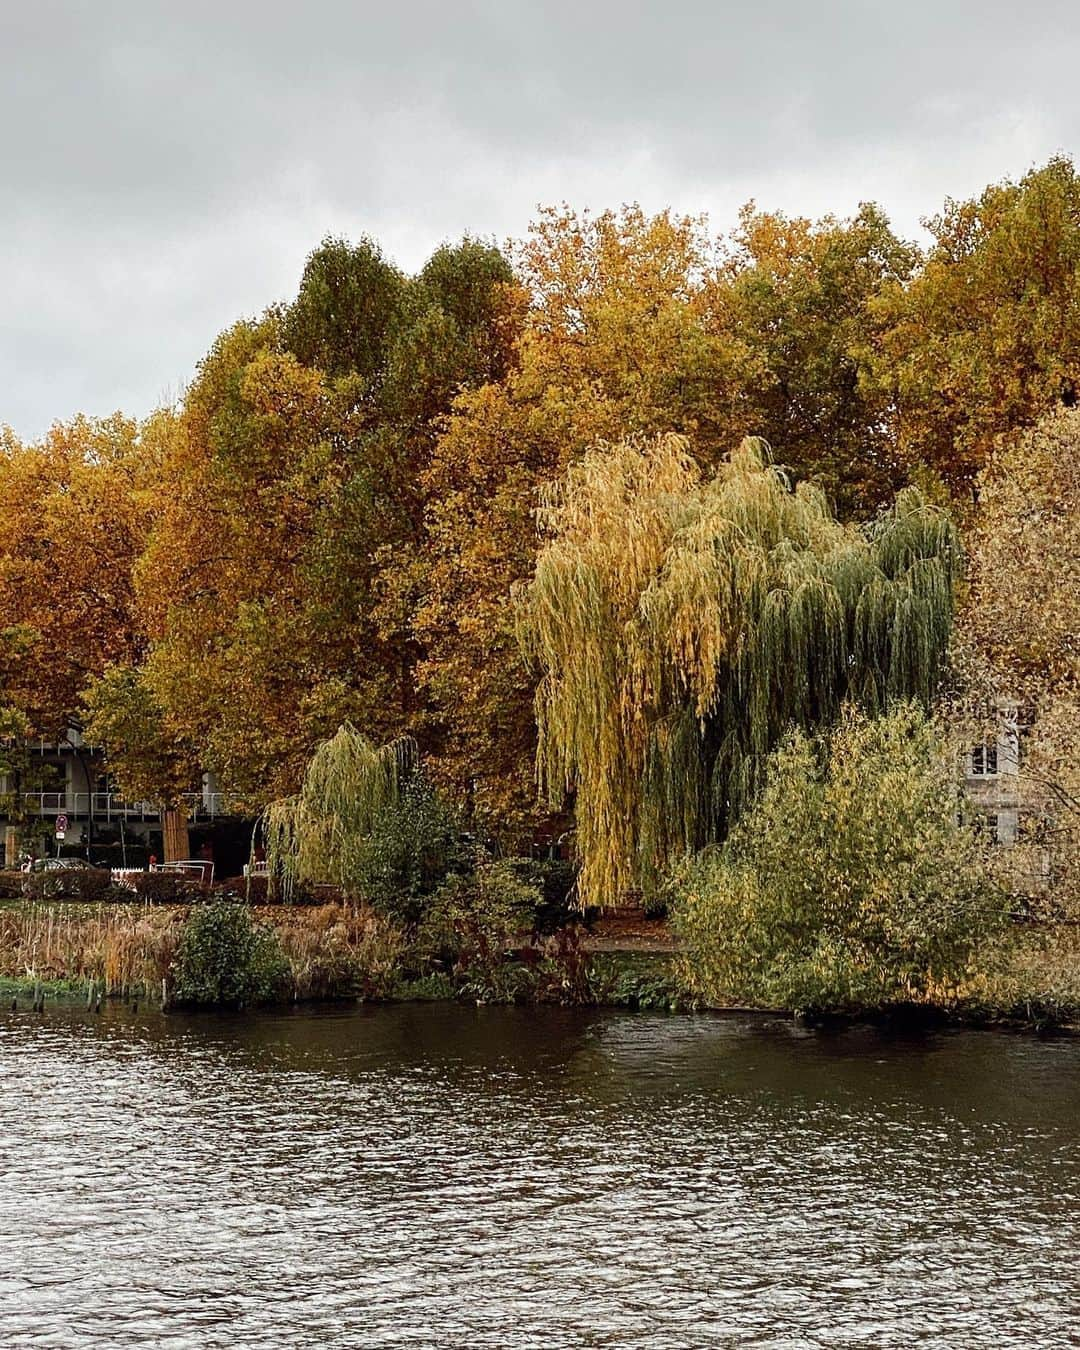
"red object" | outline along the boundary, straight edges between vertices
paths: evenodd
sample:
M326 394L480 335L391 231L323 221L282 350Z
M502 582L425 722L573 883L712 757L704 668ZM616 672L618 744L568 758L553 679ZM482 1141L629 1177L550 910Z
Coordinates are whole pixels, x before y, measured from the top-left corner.
M149 857L149 867L152 868L157 864L157 858L155 854L151 854Z

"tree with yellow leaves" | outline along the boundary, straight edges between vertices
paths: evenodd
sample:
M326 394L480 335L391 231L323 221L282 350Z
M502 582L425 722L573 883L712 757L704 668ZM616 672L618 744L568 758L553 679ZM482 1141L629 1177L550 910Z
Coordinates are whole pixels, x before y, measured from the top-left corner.
M1052 908L1080 912L1080 410L1059 410L1045 417L1035 428L1005 443L979 478L979 500L971 533L970 589L960 622L960 661L968 676L963 723L971 732L994 726L1000 704L1015 704L1027 729L1022 738L1019 777L1020 804L1026 815L1022 849L1014 861L1015 883L1022 890L1043 871L1034 863L1046 858Z
M531 711L534 682L517 649L509 597L512 586L532 574L536 552L535 511L540 487L582 456L596 440L673 429L685 434L706 463L747 429L745 388L754 368L744 344L718 324L708 283L721 259L698 220L664 213L651 217L635 206L593 217L565 210L544 212L517 256L518 270L530 299L514 362L502 382L486 385L457 399L426 475L428 546L415 632L426 654L418 669L421 686L445 732L433 773L469 792L481 821L512 836L528 829L537 816L530 766L535 736Z
M827 726L846 700L875 711L898 699L931 700L949 635L959 552L949 518L908 488L869 530L837 523L819 489L804 483L795 488L770 462L765 444L750 437L713 475L703 477L682 437L670 436L595 447L546 493L542 519L546 540L519 612L523 645L543 675L536 695L539 781L555 805L574 792L582 903L617 905L632 891L652 892L674 858L722 837L757 789L766 756L789 726Z
M942 212L927 222L935 243L910 284L897 277L872 305L879 328L873 360L875 376L892 401L897 451L912 473L929 469L955 493L969 497L980 470L987 464L997 437L1032 423L1058 403L1072 405L1080 394L1080 329L1076 317L1080 301L1080 181L1071 160L1062 155L1019 180L991 185L975 200L947 201Z
M157 468L171 417L162 412L142 424L120 416L96 420L81 417L53 427L40 443L24 446L9 435L0 446L0 629L19 641L20 655L8 689L34 733L55 737L79 716L81 689L111 663L137 661L145 648L145 634L133 583L133 569L145 546L154 515Z

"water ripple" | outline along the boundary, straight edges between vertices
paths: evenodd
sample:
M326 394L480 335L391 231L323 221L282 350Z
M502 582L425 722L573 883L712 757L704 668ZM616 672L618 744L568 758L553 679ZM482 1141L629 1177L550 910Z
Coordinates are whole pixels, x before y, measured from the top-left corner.
M1080 1238L1080 1045L961 1032L906 1040L866 1031L816 1036L780 1023L435 1006L234 1018L20 1013L0 1018L0 1346L9 1347L545 1346L962 1347L1061 1347L1080 1344L1080 1285L1072 1258Z

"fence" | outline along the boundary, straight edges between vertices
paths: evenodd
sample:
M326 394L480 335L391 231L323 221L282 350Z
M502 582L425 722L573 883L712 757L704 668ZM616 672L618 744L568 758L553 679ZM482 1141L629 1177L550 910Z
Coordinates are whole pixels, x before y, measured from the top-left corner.
M93 818L100 821L125 820L157 821L160 817L160 807L154 802L127 802L117 793L92 793L60 790L45 792L24 792L18 795L25 807L47 817L65 814L75 818ZM189 820L236 815L235 804L223 793L193 793L181 794L178 804L183 806Z

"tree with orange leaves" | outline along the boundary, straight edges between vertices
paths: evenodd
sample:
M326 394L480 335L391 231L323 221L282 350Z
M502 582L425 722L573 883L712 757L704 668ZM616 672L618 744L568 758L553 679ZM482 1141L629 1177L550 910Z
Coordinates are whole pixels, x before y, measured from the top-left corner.
M162 412L141 425L119 415L99 421L80 417L68 424L55 426L40 443L22 446L9 435L0 447L0 630L20 639L21 652L9 691L25 716L28 729L53 737L79 716L81 690L111 663L138 661L146 646L132 578L134 565L145 547L154 515L156 473L163 442L167 439L170 415Z
M874 377L890 398L897 451L909 470L918 474L928 467L953 493L969 500L979 473L989 460L997 437L1031 424L1057 404L1073 405L1080 396L1080 326L1075 319L1080 305L1080 180L1071 161L1062 155L1014 182L993 183L976 199L946 202L942 212L927 222L935 243L910 284L897 277L873 304L879 331L872 361Z

